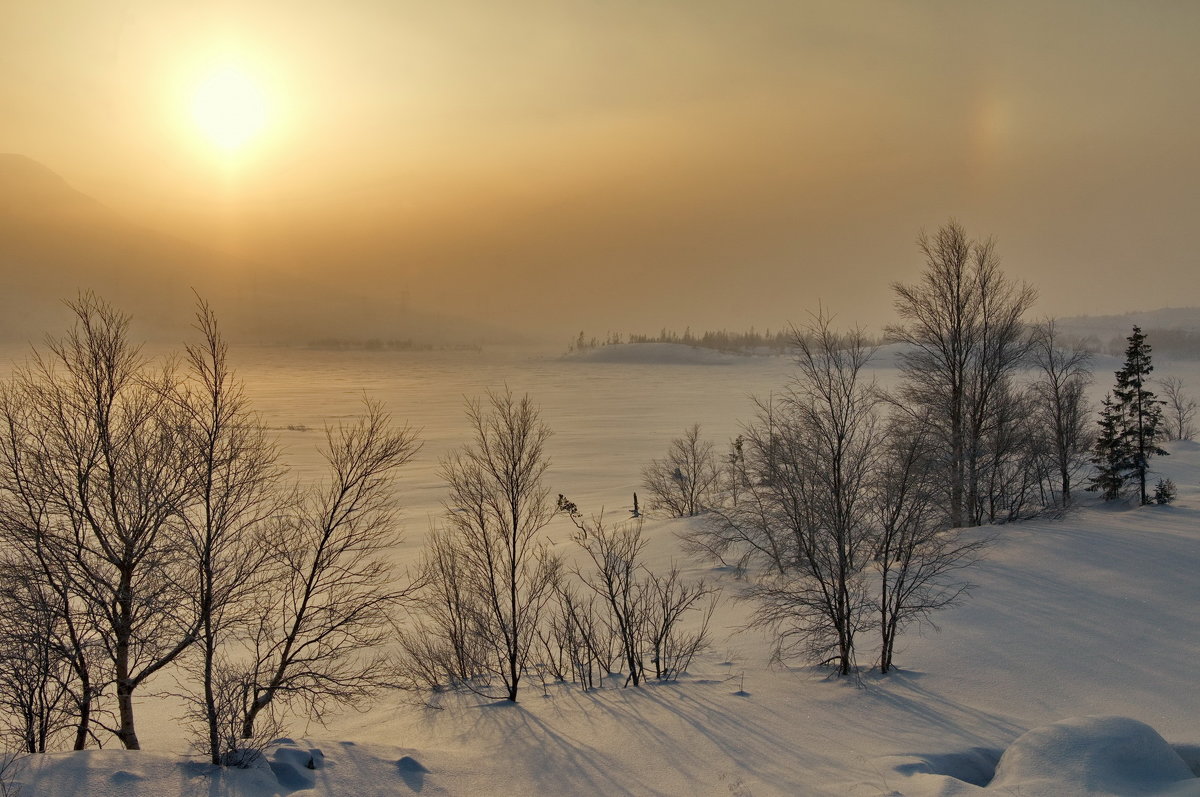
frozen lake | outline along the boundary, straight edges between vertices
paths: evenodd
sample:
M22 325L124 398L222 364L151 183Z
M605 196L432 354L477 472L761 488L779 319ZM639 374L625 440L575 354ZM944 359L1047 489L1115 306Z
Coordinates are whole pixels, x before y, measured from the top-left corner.
M464 412L465 399L484 396L489 389L503 390L506 385L516 395L528 394L541 409L543 421L555 432L547 447L553 462L546 478L552 494L565 493L589 513L605 506L611 511L629 506L641 479L640 470L651 458L663 456L671 439L692 423L701 423L705 437L715 442L721 452L753 411L751 395L765 395L784 384L793 367L787 357L744 357L720 364L605 363L564 360L557 351L528 349L416 352L372 352L245 347L232 350L231 357L253 403L269 426L277 429L288 462L302 479L319 475L321 463L316 454L323 423L347 419L360 412L364 395L383 401L396 422L417 427L425 447L400 474L400 493L410 535L424 531L427 516L438 514L444 489L437 473L440 458L470 439Z
M470 439L464 412L465 400L508 387L516 395L528 394L542 410L542 419L555 432L547 447L552 461L546 480L552 496L563 492L589 514L603 509L622 519L640 485L642 467L653 458L663 456L671 440L695 422L721 454L754 412L753 396L765 397L784 386L796 369L789 356L739 357L686 348L612 347L587 360L563 356L561 348L487 348L481 351L380 351L234 346L230 359L254 406L279 437L284 457L295 477L308 481L323 474L318 452L324 424L349 419L360 413L364 395L382 401L396 423L418 428L424 448L398 475L398 494L402 505L407 547L420 543L431 520L440 514L444 489L437 470L441 457ZM1159 362L1154 376L1179 375L1192 390L1200 386L1197 362ZM1096 403L1110 387L1117 359L1097 356L1092 394ZM886 348L877 355L870 373L884 386L895 385L894 353ZM23 360L29 348L11 345L2 350L4 376L12 362Z

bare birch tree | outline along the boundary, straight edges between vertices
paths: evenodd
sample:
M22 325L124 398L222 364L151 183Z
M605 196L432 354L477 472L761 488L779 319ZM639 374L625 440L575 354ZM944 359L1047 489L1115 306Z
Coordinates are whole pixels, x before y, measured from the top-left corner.
M1012 376L1027 355L1029 344L1020 321L1037 296L1033 288L1012 282L1001 272L993 240L971 241L962 226L951 220L931 236L921 232L917 243L926 259L926 270L916 285L894 283L896 309L903 323L888 327L887 335L912 347L901 355L901 367L905 380L900 396L911 405L930 408L939 431L950 524L956 526L978 522L981 479L980 466L986 457L984 437L997 418L997 402L1002 401Z
M893 418L873 484L877 534L873 559L879 577L876 603L880 635L879 669L885 674L892 671L897 640L904 629L914 623L928 622L932 613L952 605L965 595L969 586L952 575L976 562L984 545L982 538L967 539L962 528L947 528L938 505L934 482L939 472L932 462L937 450L930 437L927 419L901 412Z
M1090 368L1091 355L1084 351L1063 348L1054 320L1047 320L1038 326L1033 337L1032 359L1040 374L1032 388L1039 401L1036 412L1039 424L1049 439L1048 451L1057 479L1058 492L1063 507L1072 503L1072 490L1080 473L1087 467L1093 442L1087 392L1092 376Z
M507 389L502 393L489 392L486 405L478 400L467 401L467 414L474 440L448 456L442 463L442 473L449 487L445 521L466 585L465 597L479 613L474 630L487 653L486 673L501 680L504 694L482 693L497 699L517 700L520 682L528 666L541 611L552 592L557 567L539 535L555 513L542 479L549 464L544 445L551 434L528 395L518 400Z
M329 479L319 488L311 491L263 537L268 559L268 589L260 593L249 640L252 656L242 672L246 698L242 708L242 737L253 738L258 715L277 701L287 705L301 704L318 720L328 703L354 703L394 680L393 667L380 648L393 637L395 611L410 597L410 584L400 584L389 555L400 540L392 484L395 471L414 456L420 445L414 430L392 427L389 417L377 403L366 401L364 415L352 424L327 427L324 453L329 469Z
M202 742L213 764L220 764L238 742L236 734L229 734L231 702L228 679L220 673L222 650L247 618L257 591L275 587L263 583L267 548L262 538L266 526L284 510L283 469L278 465L275 444L248 405L242 386L229 368L227 344L221 336L211 307L200 301L196 326L202 340L185 348L186 371L166 400L175 401L187 422L184 443L188 448L195 496L184 517L188 552L194 564L194 581L189 592L199 624L197 644L200 660L195 669L201 692L193 697L203 727Z
M25 521L18 524L26 549L35 551L74 614L76 606L94 631L108 671L101 680L115 687L118 723L113 732L127 749L139 749L132 695L152 676L174 661L195 641L197 625L187 594L189 560L185 553L183 511L194 496L189 460L181 436L186 424L176 406L160 399L169 389L170 372L154 373L128 337L128 317L89 293L68 304L75 316L75 325L64 337L48 339L46 355L35 350L28 364L18 369L8 389L5 489ZM88 669L81 639L75 653L82 673ZM93 681L82 686L87 694L97 694L102 685ZM89 731L81 721L79 740ZM12 410L17 402L22 407L18 418Z
M835 666L840 675L854 672L857 633L870 623L871 592L868 581L873 541L868 490L880 440L877 412L879 393L863 371L873 353L860 329L841 336L832 329L828 318L819 314L809 328L796 333L798 375L779 399L760 403L759 417L746 428L743 447L750 486L735 505L712 513L703 527L689 534L690 546L752 570L754 577L744 594L756 604L751 624L772 630L776 640L774 655L781 659L799 655L816 662Z

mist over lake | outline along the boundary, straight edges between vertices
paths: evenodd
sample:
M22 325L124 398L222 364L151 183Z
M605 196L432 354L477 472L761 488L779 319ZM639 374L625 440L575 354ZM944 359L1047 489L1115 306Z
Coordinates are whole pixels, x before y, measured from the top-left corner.
M253 403L269 426L277 429L289 463L299 477L319 476L322 466L315 449L322 439L322 424L360 414L364 395L383 401L394 420L418 428L424 445L417 458L400 472L399 491L411 539L424 531L426 515L440 513L444 486L436 473L440 457L469 439L464 402L507 387L516 395L528 394L541 408L544 420L554 433L547 446L552 460L548 478L553 493L564 493L588 511L606 510L622 518L641 480L641 469L651 458L661 456L671 439L692 423L700 423L705 436L723 449L753 412L752 394L764 397L784 384L793 368L788 357L733 357L718 364L594 363L564 359L560 348L486 348L481 351L376 352L264 347L235 347L232 359Z

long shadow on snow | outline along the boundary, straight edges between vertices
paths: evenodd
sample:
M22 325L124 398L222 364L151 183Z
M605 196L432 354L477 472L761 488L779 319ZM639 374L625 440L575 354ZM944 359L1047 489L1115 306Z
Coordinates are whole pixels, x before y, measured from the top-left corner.
M998 738L1006 742L1015 738L1025 729L1000 715L966 705L922 685L923 673L896 669L886 676L878 676L864 683L863 699L877 702L889 708L892 722L903 722L909 726L917 721L924 726L954 737L972 740L980 745ZM985 728L991 731L985 738L970 729ZM880 715L875 710L862 715L877 720Z
M731 695L722 689L685 682L676 684L650 683L641 688L607 689L587 693L568 689L556 692L553 698L526 708L526 704L489 703L479 705L474 726L463 735L475 739L499 739L494 755L533 766L525 771L538 783L537 793L603 793L676 794L670 778L659 784L631 780L626 773L632 757L653 760L653 769L674 771L676 780L702 787L714 771L752 776L782 788L834 779L841 773L841 761L798 747L795 740L780 739L777 730L781 722L795 724L796 717L783 706L768 706ZM621 739L618 748L606 752L576 737ZM569 729L572 724L585 723L590 729L578 734ZM759 712L770 716L774 724L766 724L753 717ZM820 736L819 729L802 726L799 730ZM538 715L550 712L549 722ZM804 769L797 762L803 757Z
M641 688L592 695L593 703L588 709L605 718L629 737L631 748L651 752L656 749L670 750L659 759L685 776L711 771L715 765L750 775L781 788L786 784L811 784L836 777L840 769L840 761L818 754L811 745L799 750L795 739L780 738L778 727L795 723L797 717L785 706L772 706L732 695L719 688L689 680L677 683L649 682ZM680 745L680 737L685 733L707 741L707 745ZM802 736L811 729L802 726L797 734ZM798 762L802 757L807 769L801 770ZM759 717L773 721L764 723Z
M628 783L613 775L623 770L622 763L580 740L552 727L520 704L496 701L479 705L479 712L470 735L485 739L498 730L502 747L493 754L517 764L547 760L547 766L533 766L525 771L539 784L536 794L611 794L628 792ZM649 784L640 784L647 794L669 794L654 790Z

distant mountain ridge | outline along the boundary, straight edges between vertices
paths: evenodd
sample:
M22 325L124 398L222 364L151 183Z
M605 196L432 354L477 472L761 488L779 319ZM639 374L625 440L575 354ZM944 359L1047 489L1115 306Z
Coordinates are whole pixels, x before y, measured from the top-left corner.
M173 341L190 334L196 291L213 305L227 335L234 341L305 344L318 339L406 339L437 343L473 343L504 338L506 331L468 320L404 307L403 297L361 286L338 285L334 276L321 283L257 264L243 262L165 234L138 227L93 198L78 191L53 170L23 155L0 153L0 340L38 340L46 331L58 333L68 318L62 301L89 289L133 316L137 333L148 338Z
M1058 323L1065 327L1107 329L1116 327L1137 325L1146 328L1174 329L1200 331L1200 307L1169 307L1150 311L1137 311L1120 314L1093 316L1083 315L1060 319Z
M104 208L98 201L72 188L65 179L45 166L25 156L11 153L0 153L0 213L24 216L67 209L78 211L104 212Z

